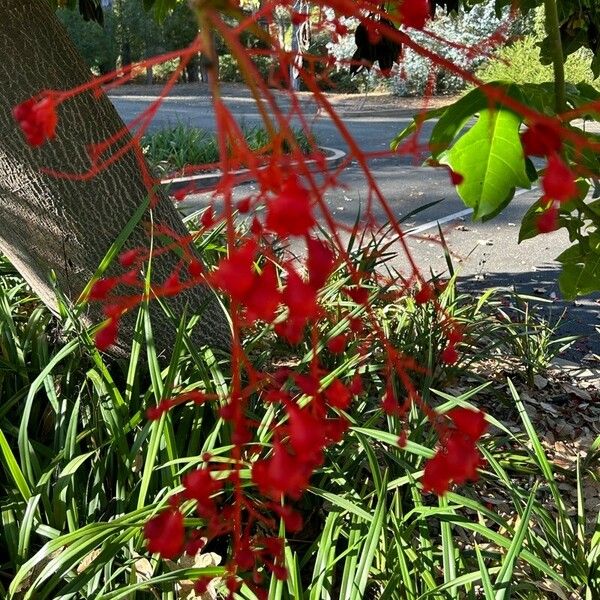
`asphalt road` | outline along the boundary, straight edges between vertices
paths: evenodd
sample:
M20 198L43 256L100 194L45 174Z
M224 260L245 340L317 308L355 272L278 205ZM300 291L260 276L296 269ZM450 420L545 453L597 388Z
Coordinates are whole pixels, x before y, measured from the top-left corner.
M439 221L452 252L455 269L460 273L462 287L473 290L495 287L541 296L553 303L540 305L539 311L554 320L563 308L569 309L563 329L564 334L574 333L584 336L578 349L571 357L578 358L590 352L600 354L599 313L595 297L575 302L562 302L556 282L559 270L553 259L569 245L565 231L540 236L519 245L517 241L520 219L527 209L540 195L536 189L519 194L499 217L487 223L472 223L444 170L421 167L408 155L371 159L370 168L390 207L398 217L403 217L425 205L438 201L435 205L403 223L404 228L418 228L410 240L411 252L422 269L442 273L447 270L444 252L437 240ZM405 110L379 111L344 114L343 122L365 152L386 151L393 136L411 122L411 113ZM151 127L157 129L176 123L190 124L208 130L214 130L215 122L210 97L178 95L166 99ZM368 190L364 175L354 162L343 173L341 179L344 188L327 193L326 202L336 218L351 225L364 207ZM345 141L333 122L309 101L304 101L303 106L320 145L347 150ZM234 91L224 99L235 118L248 126L261 123L253 100ZM110 98L125 121L131 120L148 106L155 96L128 95L121 93ZM207 196L199 194L188 198L182 207L187 213L207 204ZM399 258L393 266L406 273L408 262ZM386 221L383 211L379 209L375 214L382 223ZM278 105L285 111L288 105L281 97ZM424 135L429 131L433 124L425 124ZM249 188L241 187L237 193L244 194Z

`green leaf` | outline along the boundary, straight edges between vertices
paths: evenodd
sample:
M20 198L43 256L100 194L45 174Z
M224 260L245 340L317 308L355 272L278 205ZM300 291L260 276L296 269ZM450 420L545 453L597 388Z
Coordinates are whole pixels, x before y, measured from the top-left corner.
M177 0L144 0L144 8L147 10L152 9L155 19L160 23L162 23L167 15L177 4Z
M572 214L577 206L577 201L582 200L587 196L590 186L587 181L582 179L577 182L578 190L578 194L576 198L566 203L561 203L559 210L559 215L558 222L559 228L565 227L569 233L570 242L574 242L578 240L584 223L577 213ZM525 240L536 237L539 233L537 226L537 219L546 209L547 203L541 198L530 207L522 218L518 241L520 243Z
M465 203L474 210L474 219L483 219L493 217L512 199L516 186L530 189L530 182L526 170L525 160L519 136L520 118L511 111L501 109L493 111L483 109L476 124L463 136L454 145L439 161L450 165L452 169L464 177L464 181L457 188L458 193Z
M12 479L23 499L23 500L28 501L31 496L31 491L27 483L27 481L18 463L2 430L0 428L0 464L2 464L8 476Z
M568 300L600 290L600 235L592 234L589 238L585 238L562 253L556 260L563 266L559 278L559 287L564 298Z
M350 597L350 600L358 600L364 597L364 593L366 588L371 568L380 539L380 537L386 517L386 500L387 472L382 481L382 485L378 492L378 500L364 545L362 554L358 563L354 579L354 583Z
M429 142L432 153L432 157L436 159L449 147L452 141L472 117L482 110L489 106L489 100L479 87L468 93L456 102L447 108L434 127Z
M390 143L390 149L393 151L397 151L403 141L412 135L416 135L418 133L419 127L423 122L440 117L447 111L446 107L441 107L429 111L414 118L411 124L396 135Z
M535 486L530 496L526 507L520 521L519 525L514 534L512 542L504 559L501 570L496 579L495 584L497 591L495 596L496 600L503 600L510 597L510 592L514 578L514 572L518 558L521 552L528 531L530 518L534 503L537 486Z

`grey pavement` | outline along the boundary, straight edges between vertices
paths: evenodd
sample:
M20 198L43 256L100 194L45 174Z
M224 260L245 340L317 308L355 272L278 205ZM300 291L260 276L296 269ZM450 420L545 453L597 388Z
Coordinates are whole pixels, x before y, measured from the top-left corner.
M550 308L555 316L563 308L568 308L569 316L565 323L564 333L575 333L585 336L579 348L579 356L591 351L600 354L599 313L595 298L587 298L574 303L561 301L556 283L559 271L553 259L569 245L564 230L538 237L518 245L517 240L521 217L532 203L539 198L539 190L526 191L517 196L500 216L486 223L472 222L444 170L423 167L413 158L405 155L371 159L369 166L390 207L399 218L430 203L441 201L402 224L405 229L422 228L417 235L409 236L411 252L422 269L442 273L447 270L443 250L438 242L437 220L441 220L445 238L454 256L453 260L463 287L476 291L489 287L513 288L522 293L534 293L554 300ZM410 123L415 111L385 106L380 110L372 104L357 113L355 103L337 102L336 107L343 115L343 122L364 152L385 151L394 135ZM211 130L215 127L211 100L205 93L195 95L176 92L166 99L157 114L152 127L158 129L174 123L184 123ZM344 171L340 178L343 188L329 192L324 200L339 222L352 225L359 213L363 214L368 195L368 186L358 164L352 163ZM331 119L316 107L310 96L304 94L301 99L302 107L320 145L347 150L347 144ZM238 87L233 87L225 91L225 101L238 122L250 125L261 123L253 100ZM131 120L156 98L154 94L128 93L126 87L117 94L111 94L111 98L124 120ZM191 212L208 204L208 194L194 194L181 205L183 212ZM277 105L284 111L290 106L285 94L277 93ZM254 184L247 184L237 189L236 193L242 196L252 191ZM408 262L399 258L394 266L400 270L406 270ZM376 210L375 214L382 222L386 221L383 210ZM424 130L425 136L434 124L426 123ZM547 311L549 306L545 304L539 310Z

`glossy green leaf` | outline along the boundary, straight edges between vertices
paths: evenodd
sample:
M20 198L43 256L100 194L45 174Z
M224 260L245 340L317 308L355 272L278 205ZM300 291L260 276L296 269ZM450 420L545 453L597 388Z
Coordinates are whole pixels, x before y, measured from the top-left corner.
M509 110L482 110L476 124L464 135L456 143L440 160L465 178L457 188L458 193L465 203L474 210L474 219L483 219L493 217L512 199L516 187L530 188L530 181L526 171L525 159L519 136L520 118Z
M563 266L559 278L559 284L562 295L568 300L600 290L600 235L594 234L564 251L557 259Z

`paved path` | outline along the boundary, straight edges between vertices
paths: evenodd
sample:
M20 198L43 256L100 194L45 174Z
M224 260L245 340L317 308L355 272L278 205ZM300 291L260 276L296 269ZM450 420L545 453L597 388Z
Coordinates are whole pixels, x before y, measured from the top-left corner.
M539 196L537 189L520 193L500 216L488 223L472 223L443 170L419 167L411 157L395 156L370 161L371 170L395 214L403 216L431 202L442 201L404 223L405 227L419 228L419 234L411 238L411 249L421 268L438 272L447 270L443 250L435 240L438 220L442 222L446 239L455 256L455 266L461 274L462 285L475 289L492 286L510 288L514 285L520 293L536 293L547 298L557 298L550 307L556 318L560 308L568 308L570 317L565 331L586 335L587 341L580 353L590 350L600 354L598 307L592 298L573 303L560 302L555 282L558 275L557 265L552 261L569 243L564 231L538 237L518 245L518 228L522 215ZM334 96L331 101L344 116L344 123L364 151L373 152L387 149L391 138L409 123L419 106L414 104L410 108L394 106L388 98L362 99ZM153 126L157 128L180 122L214 131L214 119L211 100L199 85L191 93L189 88L178 88L159 110ZM367 197L367 188L362 172L355 163L344 171L341 180L346 188L327 193L326 202L337 218L349 224L354 222ZM346 149L346 144L333 122L317 108L309 95L304 93L300 99L320 145ZM253 101L241 86L231 86L224 89L225 100L237 121L251 125L259 123L260 119ZM130 120L150 104L157 94L138 89L125 88L110 97L125 120ZM184 207L187 212L207 204L207 196L196 194L185 201ZM284 110L290 106L284 94L278 93L276 97L279 106ZM237 193L242 194L249 189L241 187ZM432 124L426 124L425 135L430 129ZM397 266L401 269L407 266L401 262ZM384 222L383 211L378 214Z

